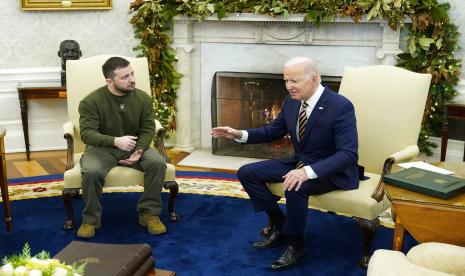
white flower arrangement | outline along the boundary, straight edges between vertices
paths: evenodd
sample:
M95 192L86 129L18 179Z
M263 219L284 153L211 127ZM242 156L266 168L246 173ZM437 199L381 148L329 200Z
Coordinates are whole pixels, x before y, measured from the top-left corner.
M26 242L20 255L14 255L9 257L5 257L2 261L3 265L0 268L0 276L80 276L84 275L85 264L80 266L72 265L67 265L63 262L57 259L51 259L49 252L42 251L38 254L31 257L30 246Z

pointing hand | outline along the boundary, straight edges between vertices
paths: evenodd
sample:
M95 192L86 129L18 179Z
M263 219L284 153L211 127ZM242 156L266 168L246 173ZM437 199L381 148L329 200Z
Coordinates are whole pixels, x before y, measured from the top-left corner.
M219 137L223 137L231 139L240 139L242 136L242 131L226 126L219 126L221 127L216 127L211 130L211 135L215 138Z

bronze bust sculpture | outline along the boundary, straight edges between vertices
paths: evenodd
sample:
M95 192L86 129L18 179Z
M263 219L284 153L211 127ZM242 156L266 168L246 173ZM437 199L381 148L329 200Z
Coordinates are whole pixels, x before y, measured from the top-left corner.
M61 82L62 86L66 86L66 61L69 60L75 60L79 59L82 55L79 44L74 40L65 40L60 43L59 51L58 52L58 56L61 57L61 65L62 69L61 76Z

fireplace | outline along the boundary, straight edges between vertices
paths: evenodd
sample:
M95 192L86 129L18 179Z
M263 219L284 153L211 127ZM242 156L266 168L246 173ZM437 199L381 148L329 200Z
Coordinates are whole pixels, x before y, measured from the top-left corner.
M235 72L216 72L213 79L211 92L211 113L212 127L221 126L229 126L238 129L254 128L268 125L276 118L280 111L282 103L287 94L282 74L249 73ZM212 139L212 153L219 155L259 158L276 158L290 156L294 153L290 137L287 135L281 139L267 143L257 144L242 144L232 140L224 138ZM338 92L341 77L328 76L322 76L323 84Z
M212 148L211 130L212 124L212 79L216 72L257 72L271 74L280 74L286 61L295 56L309 56L321 64L321 74L332 76L341 76L345 67L356 67L379 64L396 64L395 56L402 51L399 48L399 33L390 29L385 21L365 20L355 23L349 18L322 23L319 27L304 21L304 15L293 14L286 18L251 14L233 14L220 20L215 17L210 17L200 22L194 18L182 16L173 18L173 46L176 50L177 70L184 75L177 96L176 134L174 148L183 151L192 151Z

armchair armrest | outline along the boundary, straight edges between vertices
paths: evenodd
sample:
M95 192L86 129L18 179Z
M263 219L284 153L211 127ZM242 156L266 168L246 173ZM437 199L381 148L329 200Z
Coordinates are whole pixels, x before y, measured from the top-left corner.
M394 163L398 163L401 162L406 161L418 155L419 153L419 149L417 145L411 145L406 148L402 150L397 152L390 155L391 156L389 157L394 159Z
M367 276L387 276L410 275L439 276L452 276L451 274L447 274L432 270L415 264L410 261L402 252L383 249L377 249L370 258L367 271Z
M63 131L65 135L68 134L74 137L74 124L71 122L69 121L64 124L63 125Z
M66 122L63 126L64 138L66 139L67 145L67 153L66 170L68 170L74 167L74 124L71 122Z
M155 121L155 134L154 145L158 151L164 158L167 163L171 163L170 162L168 155L167 155L164 143L164 137L166 133L166 130L156 118Z
M464 275L465 269L465 247L449 244L434 242L426 242L412 247L407 254L407 259L412 263L418 266L421 266L433 270L456 275Z
M383 166L383 170L377 186L371 196L374 199L379 202L383 199L385 192L383 179L385 175L390 173L393 165L396 163L408 160L418 155L419 149L417 145L410 145L404 149L394 153L389 156L385 161Z

